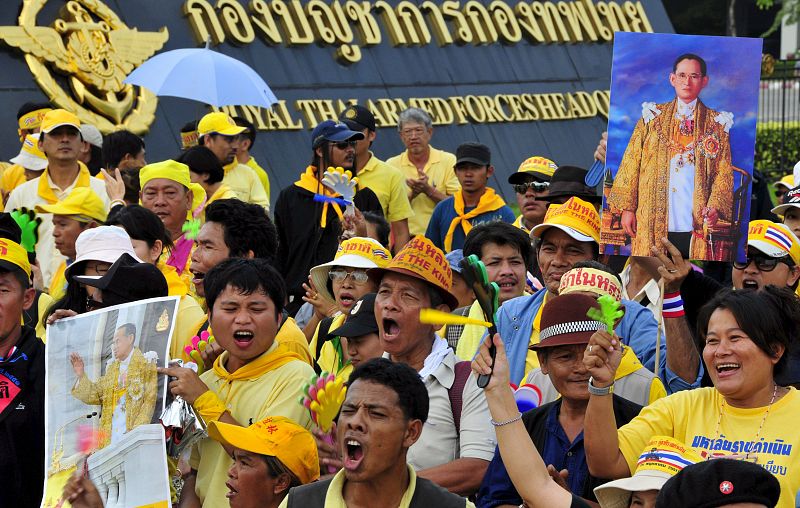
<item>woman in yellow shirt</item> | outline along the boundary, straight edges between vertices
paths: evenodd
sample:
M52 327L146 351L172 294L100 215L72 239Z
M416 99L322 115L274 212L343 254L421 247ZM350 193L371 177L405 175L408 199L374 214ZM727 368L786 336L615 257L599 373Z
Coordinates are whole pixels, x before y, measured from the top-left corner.
M775 378L787 369L789 348L800 340L800 301L790 289L768 286L758 291L748 290L726 291L719 294L701 310L698 319L698 346L714 387L677 392L644 408L638 416L617 431L614 424L610 394L621 353L618 339L604 331L593 334L585 353L584 362L591 376L589 383L590 398L585 420L593 422L585 428L585 450L590 473L598 477L614 479L629 476L635 468L639 452L653 435L665 435L679 440L712 456L734 458L755 462L774 475L782 486L778 508L792 508L800 487L800 434L796 429L800 406L800 394L792 387L780 386Z

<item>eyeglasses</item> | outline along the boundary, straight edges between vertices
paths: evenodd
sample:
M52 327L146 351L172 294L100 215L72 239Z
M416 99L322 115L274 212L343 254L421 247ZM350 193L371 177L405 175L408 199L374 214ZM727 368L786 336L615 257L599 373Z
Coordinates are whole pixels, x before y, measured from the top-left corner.
M758 254L753 256L748 255L748 256L745 262L734 261L734 268L742 270L749 266L751 262L755 262L755 265L758 270L764 272L769 272L775 269L778 263L782 262L791 267L794 264L788 256L776 258Z
M520 184L516 184L513 186L517 194L525 194L529 188L533 190L538 193L546 191L549 187L549 182L538 182L534 181Z
M676 73L675 76L681 81L685 81L689 80L694 81L698 81L703 77L701 74L697 73L685 74L687 73Z
M342 282L349 276L354 283L359 284L365 284L369 279L367 272L364 270L353 270L352 272L342 269L336 269L329 272L329 277L332 281L337 282Z
M346 150L351 147L353 147L356 145L356 141L352 140L348 140L348 141L333 143L333 147L334 146L340 150Z

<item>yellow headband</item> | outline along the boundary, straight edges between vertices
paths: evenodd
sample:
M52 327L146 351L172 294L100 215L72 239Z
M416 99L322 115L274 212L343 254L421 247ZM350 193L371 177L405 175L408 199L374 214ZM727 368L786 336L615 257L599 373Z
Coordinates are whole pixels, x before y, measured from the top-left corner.
M560 280L559 291L559 295L567 294L581 291L585 291L600 295L608 295L612 297L617 301L621 301L621 297L622 291L621 286L616 277L608 273L597 269L581 267L572 269L563 274Z
M18 119L18 126L20 130L31 130L40 127L42 120L46 113L50 112L52 108L45 108L37 110L27 113Z

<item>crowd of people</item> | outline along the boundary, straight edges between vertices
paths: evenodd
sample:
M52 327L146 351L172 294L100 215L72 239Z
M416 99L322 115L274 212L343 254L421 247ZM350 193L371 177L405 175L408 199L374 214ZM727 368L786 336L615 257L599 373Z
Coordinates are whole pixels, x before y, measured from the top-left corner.
M124 130L102 136L72 113L43 104L26 104L18 111L21 150L3 170L0 185L5 212L0 217L0 375L18 381L14 401L0 402L0 465L7 472L0 506L39 506L44 478L44 457L45 329L56 321L114 305L170 295L179 299L169 357L184 362L153 371L134 352L135 331L120 326L111 374L92 382L80 354L70 356L76 398L101 407L100 423L110 444L148 419L156 389L115 409L116 369L167 377L168 391L186 401L207 427L207 436L169 466L177 481L174 506L193 507L602 507L796 506L800 501L800 439L790 423L800 414L800 300L800 190L791 174L776 184L780 200L770 213L765 192L755 193L744 261L693 264L666 238L656 239L651 258L603 256L600 249L600 192L585 184L586 169L557 163L544 154L531 154L507 180L517 200L509 206L489 183L494 171L490 146L468 140L450 152L431 146L434 130L429 113L412 107L399 114L398 132L406 150L380 158L370 149L377 136L375 118L365 106L348 106L337 120L324 120L311 131L308 164L271 204L268 174L250 153L257 134L251 122L216 111L186 124L180 132L184 150L171 159L147 164L143 139ZM324 370L347 383L346 397L330 433L322 433L298 398L310 377ZM67 483L62 496L76 507L103 507L104 496L81 470ZM487 315L463 259L479 259L497 291L497 314ZM322 183L326 169L340 167L358 179L355 196L347 203ZM202 374L184 364L193 361L184 348L205 331L215 338L201 353ZM623 311L607 324L589 316L610 300ZM423 309L435 309L461 319L438 325L419 318ZM606 142L603 135L593 156L604 163ZM485 320L496 322L497 335L488 336ZM490 374L484 389L475 381Z

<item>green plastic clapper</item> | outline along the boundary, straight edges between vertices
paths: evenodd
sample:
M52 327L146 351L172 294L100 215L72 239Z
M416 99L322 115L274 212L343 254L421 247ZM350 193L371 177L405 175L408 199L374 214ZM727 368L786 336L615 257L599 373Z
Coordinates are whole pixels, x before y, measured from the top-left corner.
M495 315L499 306L499 286L494 282L489 282L487 272L485 266L479 258L475 255L471 255L461 260L460 264L462 271L461 275L472 289L483 312L485 320L491 324L488 331L489 337L493 337L497 330L495 320ZM491 377L491 373L486 375L480 375L477 381L478 387L485 388L488 384ZM496 348L492 343L489 350L493 363L496 353Z

